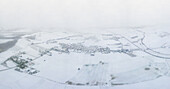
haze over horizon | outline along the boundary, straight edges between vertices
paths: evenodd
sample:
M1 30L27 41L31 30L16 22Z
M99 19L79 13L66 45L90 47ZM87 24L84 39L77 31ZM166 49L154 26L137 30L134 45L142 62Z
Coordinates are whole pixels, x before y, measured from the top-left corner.
M76 29L83 28L107 28L118 27L139 26L150 26L155 25L168 26L170 23L170 1L168 0L0 0L0 27L7 28L64 28Z

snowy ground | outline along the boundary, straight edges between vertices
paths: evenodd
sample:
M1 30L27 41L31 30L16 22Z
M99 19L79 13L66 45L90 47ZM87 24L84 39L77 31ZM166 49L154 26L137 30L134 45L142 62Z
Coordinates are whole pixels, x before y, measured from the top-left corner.
M0 89L170 89L169 81L170 83L170 60L170 33L166 30L141 30L141 28L136 28L134 29L128 29L128 31L113 31L109 29L105 31L101 32L77 32L38 32L31 34L25 35L18 39L16 44L12 47L6 51L0 53Z

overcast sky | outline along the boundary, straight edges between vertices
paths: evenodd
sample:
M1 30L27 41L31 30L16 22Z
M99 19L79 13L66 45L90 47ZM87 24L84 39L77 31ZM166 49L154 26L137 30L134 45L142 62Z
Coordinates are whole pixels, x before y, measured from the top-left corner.
M9 28L23 27L30 28L36 28L43 27L48 28L52 27L59 28L96 28L105 28L116 27L137 26L158 25L167 25L167 27L170 23L170 0L0 0L0 27Z

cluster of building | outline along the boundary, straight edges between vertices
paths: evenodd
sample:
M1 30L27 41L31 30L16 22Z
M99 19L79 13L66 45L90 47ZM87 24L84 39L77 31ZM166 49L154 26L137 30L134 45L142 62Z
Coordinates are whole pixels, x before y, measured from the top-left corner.
M107 47L103 48L105 47L95 46L87 46L89 47L82 45L84 44L77 43L79 44L70 44L60 43L59 45L61 46L57 48L56 51L60 51L67 52L68 53L72 51L72 52L83 53L81 52L86 53L87 53L92 55L97 52L99 52L105 54L109 54L111 52L110 48Z
M8 58L8 59L3 62L3 65L7 67L8 67L12 66L7 62L12 62L15 66L16 64L15 68L16 66L15 70L21 72L27 73L30 74L34 74L39 72L39 71L35 69L30 67L31 66L35 64L32 62L30 62L34 59L27 57L29 58L24 58L23 55L27 54L25 52L21 52L17 54Z

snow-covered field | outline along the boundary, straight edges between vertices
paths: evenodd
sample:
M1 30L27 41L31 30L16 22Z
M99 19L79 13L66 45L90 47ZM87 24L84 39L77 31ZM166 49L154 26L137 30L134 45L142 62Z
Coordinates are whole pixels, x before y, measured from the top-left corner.
M6 51L0 53L0 89L169 89L170 87L170 46L170 32L167 30L152 30L144 29L146 30L140 29L129 29L126 31L116 31L108 29L102 32L90 31L92 32L58 32L54 31L50 32L46 31L42 32L36 32L28 35L24 35L19 39L15 45Z
M0 44L9 42L10 41L14 41L11 39L5 39L7 40L1 39L0 42Z

